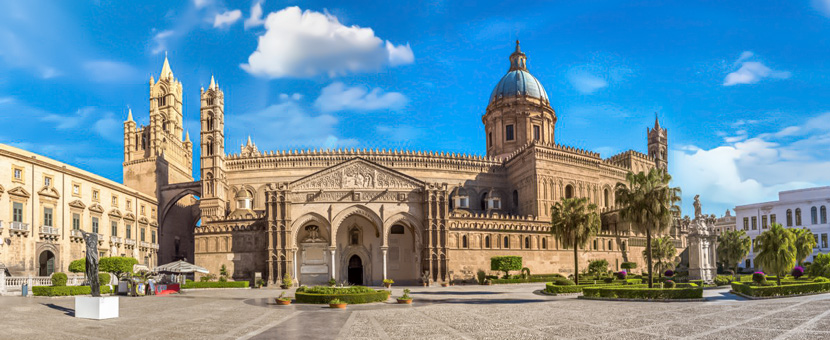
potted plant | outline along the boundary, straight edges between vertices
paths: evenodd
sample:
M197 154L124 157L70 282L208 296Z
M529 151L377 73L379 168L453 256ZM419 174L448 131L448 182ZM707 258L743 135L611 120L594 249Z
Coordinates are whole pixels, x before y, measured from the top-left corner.
M388 289L389 287L390 289L391 285L395 282L391 279L384 279L383 282L383 286Z
M442 282L441 285L443 287L447 287L451 284L449 282L445 281L446 282Z
M409 295L410 291L409 289L405 289L403 290L404 294L401 297L397 298L397 302L400 304L410 304L412 303L412 299Z
M256 285L255 283L256 288L260 288L264 286L265 285L265 281L261 278L256 280Z
M279 297L275 299L277 305L290 305L291 303L291 298L289 297L285 297L285 292L282 292Z
M334 308L345 309L347 305L347 303L339 299L334 299L330 301L329 300L329 304L330 308Z
M423 286L426 287L428 287L430 282L430 274L429 276L428 272L424 271L421 277L421 281Z
M486 278L484 282L485 285L492 285L492 282L490 278Z
M284 289L288 289L292 287L293 285L293 280L291 276L287 273L285 273L285 274L282 281L281 288Z

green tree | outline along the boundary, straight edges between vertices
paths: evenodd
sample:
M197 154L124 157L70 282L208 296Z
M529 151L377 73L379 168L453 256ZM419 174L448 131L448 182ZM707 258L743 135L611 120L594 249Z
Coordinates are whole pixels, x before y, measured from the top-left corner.
M599 279L600 275L607 273L609 264L607 260L603 259L593 260L589 262L588 269L588 274L595 276L596 279Z
M77 273L84 273L85 271L85 259L80 259L72 261L69 265L68 269L70 272Z
M809 276L813 278L818 277L830 277L830 254L822 254L820 253L815 256L811 265L806 268L806 272Z
M664 237L652 239L651 246L651 257L654 261L654 268L658 273L658 277L662 277L662 272L666 270L674 267L674 261L677 251L672 238L667 235L662 236ZM643 256L648 258L647 250L643 250Z
M491 257L491 270L502 271L505 273L505 278L508 278L509 271L516 271L521 270L522 266L522 256L497 256L495 257Z
M801 229L788 229L795 237L794 245L796 249L796 263L800 266L808 256L812 254L813 250L817 244L815 235L811 231L805 227Z
M760 251L755 260L767 274L775 274L777 278L777 284L781 286L781 277L791 270L794 266L796 258L795 235L777 223L773 223L769 229L761 234L756 238L756 246Z
M733 269L733 279L737 273L739 265L749 253L751 248L751 240L744 230L727 230L718 236L717 257L726 268Z
M588 204L588 198L568 198L556 203L552 208L552 214L551 231L554 236L563 246L566 249L573 246L574 258L574 280L577 285L579 283L578 256L578 248L586 246L589 241L597 234L600 228L600 218L595 204Z
M677 187L670 187L671 176L662 169L653 168L647 173L641 172L636 174L629 172L626 176L627 183L618 183L615 188L616 204L622 207L619 213L622 220L631 223L633 228L638 232L646 235L646 253L651 256L652 236L662 234L669 230L673 222L673 218L681 212L679 206L681 190ZM649 288L653 288L653 258L647 255L648 283Z
M107 272L114 273L117 278L121 278L123 274L128 273L132 273L134 264L138 264L138 260L132 257L102 257L99 262L99 270L102 272Z

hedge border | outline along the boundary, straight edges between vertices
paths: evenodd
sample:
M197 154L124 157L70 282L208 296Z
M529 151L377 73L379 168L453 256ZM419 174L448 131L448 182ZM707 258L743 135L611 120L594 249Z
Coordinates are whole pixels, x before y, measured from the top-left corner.
M682 288L649 288L641 286L596 287L587 287L583 288L583 296L587 298L600 299L623 299L651 301L676 300L693 300L700 301L703 297L703 288L691 283L689 284L682 284Z
M531 283L542 283L551 281L552 277L546 277L534 278L532 277L528 279L492 279L489 281L493 284L510 284Z
M327 304L334 299L339 299L349 304L359 304L377 302L383 302L388 300L391 292L387 290L376 290L375 292L354 294L315 294L299 292L295 292L295 298L297 303L323 304Z
M781 286L753 286L740 282L731 282L731 291L752 299L759 298L775 298L794 297L810 295L821 294L830 292L830 282L819 282L792 284L785 284Z
M197 282L188 282L183 285L180 289L195 289L218 288L249 288L249 281L229 281L223 282L219 281L213 282Z
M87 295L91 294L91 286L33 286L31 289L33 296L64 296ZM101 285L100 290L101 294L107 294L111 293L111 289L109 285Z

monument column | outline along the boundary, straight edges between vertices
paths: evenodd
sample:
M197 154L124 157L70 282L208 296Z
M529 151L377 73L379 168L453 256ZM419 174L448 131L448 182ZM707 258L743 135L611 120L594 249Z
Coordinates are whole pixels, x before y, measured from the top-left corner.
M335 260L336 256L335 255L336 251L336 247L330 247L331 261L331 278L335 279L336 281L336 265Z
M382 252L383 256L383 280L386 280L387 278L387 255L388 247L381 247Z

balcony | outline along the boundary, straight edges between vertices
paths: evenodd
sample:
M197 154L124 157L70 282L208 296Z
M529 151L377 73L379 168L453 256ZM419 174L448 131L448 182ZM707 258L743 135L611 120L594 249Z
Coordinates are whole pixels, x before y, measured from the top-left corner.
M131 246L135 246L136 242L135 240L129 238L124 240L124 244Z
M141 241L140 243L140 247L147 248L151 247L149 246L151 245L147 242Z
M10 226L10 230L22 231L24 232L28 231L29 224L21 222L11 222Z
M155 249L156 250L160 249L159 248L159 244L151 244L151 248Z
M74 229L70 231L70 236L73 240L80 241L83 239L83 232L80 230L78 229Z
M111 236L110 241L115 244L121 244L122 242L122 238L120 237L115 236Z
M52 226L41 226L40 229L40 233L43 234L55 235L59 235L59 229Z

